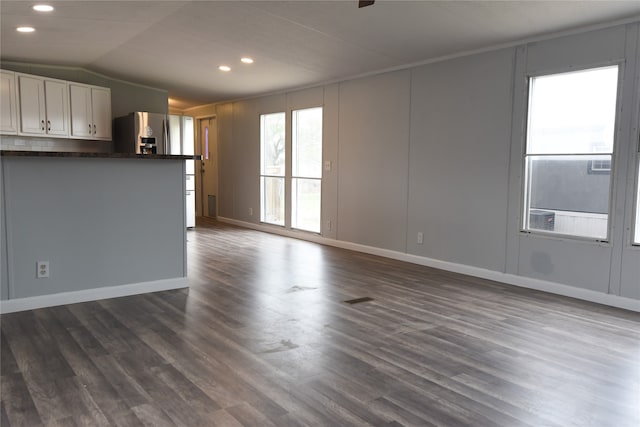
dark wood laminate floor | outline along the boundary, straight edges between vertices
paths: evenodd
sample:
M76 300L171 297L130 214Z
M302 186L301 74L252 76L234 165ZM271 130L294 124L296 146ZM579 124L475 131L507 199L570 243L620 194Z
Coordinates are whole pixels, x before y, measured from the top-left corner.
M395 261L209 222L188 233L190 289L85 303L4 315L1 319L1 426L71 425L300 426L591 426L640 427L640 314L615 309ZM350 306L342 301L367 296L374 300Z

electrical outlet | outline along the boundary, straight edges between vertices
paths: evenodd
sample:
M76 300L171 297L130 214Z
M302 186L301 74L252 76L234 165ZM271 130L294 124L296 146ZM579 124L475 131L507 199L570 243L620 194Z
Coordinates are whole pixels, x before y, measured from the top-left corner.
M248 212L249 214L249 216L253 216L253 208L249 208Z
M327 231L331 231L332 223L331 225L331 220L327 220L326 223L326 227Z
M418 232L417 235L417 244L423 244L423 232Z
M50 270L49 261L38 261L37 264L37 269L36 276L38 279L43 278L49 278Z
M326 160L324 163L324 167L325 171L331 171L332 166L332 162L330 160Z

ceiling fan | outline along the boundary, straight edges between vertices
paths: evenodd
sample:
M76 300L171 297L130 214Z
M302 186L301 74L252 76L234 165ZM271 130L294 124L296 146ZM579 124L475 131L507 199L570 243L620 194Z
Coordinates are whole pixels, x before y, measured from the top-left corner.
M373 5L375 2L375 0L359 0L358 3L358 8L361 8Z

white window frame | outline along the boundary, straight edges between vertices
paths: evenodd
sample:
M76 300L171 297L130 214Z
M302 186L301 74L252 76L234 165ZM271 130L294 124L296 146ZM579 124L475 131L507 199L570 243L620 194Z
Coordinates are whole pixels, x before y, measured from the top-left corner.
M623 79L622 75L624 68L622 63L616 61L604 63L587 65L580 67L571 67L552 70L546 70L533 73L527 75L525 87L526 107L523 126L524 142L522 147L521 162L522 178L520 192L521 199L520 213L521 217L519 222L520 233L579 241L594 242L601 244L610 244L612 228L612 216L614 211L615 163L620 115L620 108L622 100L621 88ZM611 168L608 172L611 176L609 184L609 193L607 227L607 233L605 238L582 236L530 228L530 218L529 183L530 179L527 166L528 156L557 156L570 155L574 153L550 154L528 154L529 125L531 102L531 83L533 78L566 73L585 71L601 68L614 67L618 69L617 76L613 144L611 153L601 153L611 156ZM586 157L597 153L579 154Z
M279 111L260 113L259 116L260 152L259 179L259 190L260 222L267 225L281 227L301 232L322 235L322 188L324 157L324 148L322 149L320 178L293 175L293 120L294 112L312 109L320 109L322 112L322 146L324 146L324 105L320 104L295 109L291 108L286 111ZM320 181L320 222L318 231L307 230L302 228L293 227L293 184L295 179L312 180L316 180ZM264 143L263 139L264 133L264 117L276 114L283 114L285 122L284 131L284 175L276 175L265 173L264 168ZM265 178L274 178L281 179L283 183L284 213L283 223L267 221L265 207L264 188Z
M287 134L287 114L283 111L276 111L278 112L264 113L259 115L260 142L260 173L259 177L260 197L260 221L263 223L275 226L285 227L287 220L286 206L287 194L286 184L287 180L287 155L288 151ZM267 174L264 170L264 150L264 121L266 117L273 115L283 115L285 123L284 128L284 163L285 161L284 172L282 175ZM284 212L283 213L284 217L282 223L276 222L268 221L266 217L265 200L265 181L270 178L275 179L281 179L283 183Z
M320 171L320 177L311 177L299 175L294 175L294 169L293 165L296 160L294 158L297 152L295 137L296 134L294 129L296 124L295 113L299 111L318 109L321 111L322 119L321 127L323 127L324 119L324 106L313 106L315 107L310 107L295 109L291 109L291 145L291 173L289 179L290 182L291 200L289 216L290 220L291 228L300 231L317 234L321 234L322 230L322 194L323 156L322 152L324 143L323 129L321 129L321 148ZM294 214L296 210L294 193L295 189L294 183L297 180L311 180L320 182L320 201L319 212L320 218L318 226L318 231L304 229L294 226Z

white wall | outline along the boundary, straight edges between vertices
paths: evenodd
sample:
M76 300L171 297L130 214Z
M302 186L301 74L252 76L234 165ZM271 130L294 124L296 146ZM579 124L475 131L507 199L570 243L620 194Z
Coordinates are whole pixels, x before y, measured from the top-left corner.
M323 229L320 238L307 234L306 238L361 248L452 268L527 286L536 286L594 300L593 295L609 295L640 300L640 248L631 246L629 239L632 220L638 133L638 23L523 45L338 83L322 87L324 111L324 160L331 160L333 169L323 175ZM573 68L603 65L620 62L622 74L616 143L614 201L610 242L604 243L536 235L520 232L524 127L526 119L526 81L529 74L566 71ZM299 91L219 106L221 179L220 216L287 234L290 230L259 225L259 113L290 111L292 104L286 101L300 96ZM424 233L424 244L416 244L416 233ZM252 217L247 214L249 206L255 210Z

